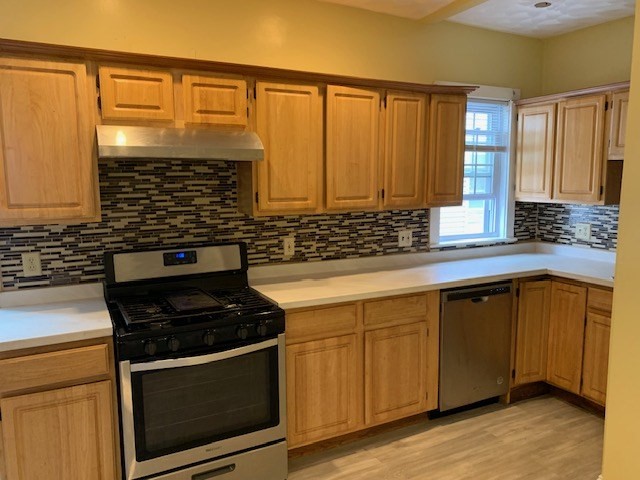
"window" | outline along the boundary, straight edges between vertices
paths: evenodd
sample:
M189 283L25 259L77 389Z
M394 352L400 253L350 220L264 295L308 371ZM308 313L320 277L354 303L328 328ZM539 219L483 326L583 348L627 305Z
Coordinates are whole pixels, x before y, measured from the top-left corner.
M432 209L431 222L431 244L489 241L508 238L513 233L508 231L508 209L509 160L511 116L511 104L506 101L484 100L470 98L467 106L464 166L463 201L461 206Z

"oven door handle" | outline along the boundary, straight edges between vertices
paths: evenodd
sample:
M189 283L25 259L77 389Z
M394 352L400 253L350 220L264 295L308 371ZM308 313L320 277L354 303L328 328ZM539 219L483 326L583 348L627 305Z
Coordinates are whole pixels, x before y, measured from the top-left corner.
M212 354L191 357L172 359L160 360L149 362L131 364L130 368L131 372L139 372L177 368L202 365L251 353L278 345L278 339L274 338L263 342Z

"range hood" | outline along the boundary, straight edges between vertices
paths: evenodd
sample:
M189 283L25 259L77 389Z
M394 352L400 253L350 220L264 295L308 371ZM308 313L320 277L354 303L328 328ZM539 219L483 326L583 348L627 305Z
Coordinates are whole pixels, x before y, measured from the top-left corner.
M257 134L250 132L237 132L196 129L98 125L96 129L98 146L98 157L103 158L153 158L252 161L263 160L264 156L264 150L263 145Z

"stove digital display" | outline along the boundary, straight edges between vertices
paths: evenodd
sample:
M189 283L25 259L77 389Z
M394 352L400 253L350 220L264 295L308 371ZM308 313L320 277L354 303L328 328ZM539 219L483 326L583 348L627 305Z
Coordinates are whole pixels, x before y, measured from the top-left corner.
M164 262L164 266L172 266L193 264L197 263L197 255L195 250L191 250L187 251L173 252L163 254Z

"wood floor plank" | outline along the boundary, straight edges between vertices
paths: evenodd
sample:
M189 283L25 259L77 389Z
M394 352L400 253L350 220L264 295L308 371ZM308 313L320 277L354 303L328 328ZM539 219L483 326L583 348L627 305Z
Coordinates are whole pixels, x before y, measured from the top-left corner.
M547 480L596 480L601 469L604 422L602 418L553 397L546 396L524 401L511 406L493 405L410 426L323 452L290 460L289 480Z

